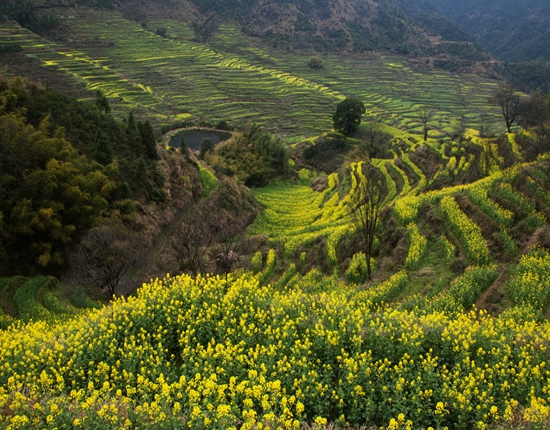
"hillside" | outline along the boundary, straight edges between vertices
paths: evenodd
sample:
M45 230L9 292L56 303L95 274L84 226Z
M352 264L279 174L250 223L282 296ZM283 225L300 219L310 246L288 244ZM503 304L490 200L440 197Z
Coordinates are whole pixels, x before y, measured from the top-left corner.
M416 0L410 1L396 0L412 17L419 13L431 15L435 14L445 16L454 22L459 28L477 39L494 57L508 62L543 61L550 61L550 5L545 0L522 0L511 2L479 0L440 1L426 0Z
M468 73L458 75L439 70L423 71L427 66L424 60L410 63L406 57L374 54L351 56L331 53L321 56L325 64L322 69L309 68L308 63L314 52L285 52L255 45L234 25L220 24L207 45L197 41L191 25L175 20L150 19L141 24L125 18L115 11L77 9L70 12L61 8L56 12L60 17L60 31L49 37L42 37L12 22L4 22L0 30L0 45L15 46L21 51L5 53L0 57L8 69L71 92L83 100L90 100L98 89L109 99L114 114L121 116L133 110L135 116L162 124L188 120L217 122L224 120L243 125L250 121L260 124L277 133L291 137L313 136L331 126L330 118L336 103L350 93L364 100L371 117L394 124L409 123L411 128L417 127L415 110L421 105L438 105L444 117L443 128L448 130L452 122L463 116L472 127L482 113L494 118L497 111L486 100L494 90L496 82ZM165 38L155 34L160 27L166 30ZM441 60L446 67L454 68L457 64Z
M404 266L388 278L357 287L362 272L357 268L347 270L346 280L314 270L300 274L312 251L305 249L280 277L276 275L283 257L271 248L265 261L255 258L257 274L233 274L226 277L168 277L145 284L133 298L117 300L104 309L87 311L65 322L37 322L0 332L2 340L0 380L7 397L3 400L5 423L11 425L30 422L54 428L66 425L109 428L218 428L278 426L285 428L327 428L328 423L340 427L362 425L419 428L434 426L509 428L518 421L527 426L548 423L546 370L549 323L540 313L548 308L549 251L534 247L526 253L507 273L500 265L502 255L481 236L491 233L480 221L484 216L509 226L502 232L514 242L524 230L540 231L542 216L536 211L515 219L517 214L530 211L528 194L521 194L508 185L515 175L497 171L489 177L471 185L422 194L416 186L393 204L395 213L407 231L407 257ZM347 201L330 198L338 186L333 175L329 188L316 199L324 218L340 219L337 208ZM474 302L498 304L498 295L505 291L508 308L497 317L471 307ZM303 191L296 190L283 200L304 201ZM267 209L282 207L271 199L261 197ZM518 249L505 247L507 256L517 262ZM295 231L279 230L289 239L302 240ZM266 222L263 230L275 233L273 222ZM472 266L458 269L457 258ZM450 265L454 270L446 272L440 264ZM494 198L516 212L497 205ZM284 239L289 252L295 246ZM352 177L361 170L353 166ZM488 198L488 190L497 191Z
M410 19L394 1L350 1L336 0L297 2L274 0L250 1L204 1L200 0L159 2L126 0L115 2L108 1L99 2L81 1L76 4L121 11L124 16L140 23L149 19L176 19L192 25L195 38L208 43L221 24L236 24L250 39L281 49L312 49L322 52L375 52L398 53L416 57L451 58L457 62L488 60L488 54L466 34L450 21L440 22ZM54 17L58 16L55 9L50 13L51 8L68 6L75 3L62 0L51 2L34 0L25 4L34 6L35 18L29 17L30 12L21 12L22 6L6 6L5 11L11 19L17 19L29 28L40 31L53 28ZM51 17L49 21L43 18L44 14Z
M299 182L277 182L253 192L264 211L248 229L248 238L233 249L240 254L241 271L224 275L169 276L146 283L134 294L93 310L88 302L77 307L62 300L52 278L0 278L4 309L18 312L2 316L0 381L4 422L8 425L74 426L88 428L218 428L279 426L283 428L358 428L362 425L396 428L479 428L547 425L550 420L547 359L550 256L550 189L548 141L538 141L537 127L489 138L472 129L450 140L417 141L415 135L386 125L365 123L348 139L333 132L292 145L293 163ZM369 162L384 182L383 216L376 232L373 279L367 279L365 259L355 235L350 209L362 187L376 176L367 168L370 133L391 157L372 157ZM331 175L304 166L319 163L330 144L339 149L344 161ZM211 161L224 154L224 145L214 150Z

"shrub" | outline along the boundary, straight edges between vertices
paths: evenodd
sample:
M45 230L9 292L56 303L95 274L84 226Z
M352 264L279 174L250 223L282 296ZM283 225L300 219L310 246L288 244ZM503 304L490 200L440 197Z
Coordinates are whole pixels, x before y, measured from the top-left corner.
M324 61L322 58L315 56L313 57L311 57L308 63L308 65L310 68L319 69L324 67Z

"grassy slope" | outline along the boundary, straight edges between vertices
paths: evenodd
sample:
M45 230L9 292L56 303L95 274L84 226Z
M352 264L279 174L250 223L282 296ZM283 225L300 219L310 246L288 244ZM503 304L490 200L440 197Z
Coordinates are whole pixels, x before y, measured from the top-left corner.
M63 40L45 40L10 23L0 23L0 44L18 43L24 48L23 55L38 57L43 65L82 82L89 91L100 89L110 98L115 111L137 110L164 123L189 117L245 123L254 121L290 136L313 136L331 127L331 115L337 102L347 95L354 95L365 102L367 115L385 123L417 133L422 130L415 112L419 106L430 105L436 110L432 133L434 137L452 131L452 123L462 116L474 127L480 114L485 113L496 120L497 111L487 105L487 98L494 90L496 84L473 75L453 75L439 71L420 73L411 69L403 58L382 56L369 56L361 58L342 58L336 55L326 56L323 70L309 69L307 54L271 52L252 46L235 27L221 24L208 46L195 42L187 24L176 21L150 21L145 28L113 12L78 9L70 12L63 10ZM153 34L160 25L168 28L169 40Z

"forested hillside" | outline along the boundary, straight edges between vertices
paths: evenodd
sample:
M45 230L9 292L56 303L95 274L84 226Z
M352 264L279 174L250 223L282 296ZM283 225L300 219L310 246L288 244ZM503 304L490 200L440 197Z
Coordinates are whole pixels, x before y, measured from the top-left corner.
M516 1L484 0L460 0L456 1L442 0L414 0L410 1L396 0L405 10L413 14L442 15L450 19L464 31L477 39L496 58L510 62L539 61L550 61L550 4L544 0L520 0Z

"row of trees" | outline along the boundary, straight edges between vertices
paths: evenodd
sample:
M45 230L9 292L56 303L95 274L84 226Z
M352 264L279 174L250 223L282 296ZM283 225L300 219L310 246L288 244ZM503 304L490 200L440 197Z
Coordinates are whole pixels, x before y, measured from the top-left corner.
M530 100L522 102L520 93L514 89L511 85L502 83L489 101L499 107L503 119L508 133L510 133L513 125L520 116L523 121L522 125L529 125L530 123L540 121L540 115L545 115L544 102L544 96L539 92L532 96ZM360 124L362 115L366 112L363 102L355 98L351 97L342 101L337 105L336 110L333 115L333 126L335 130L340 132L348 137L355 132ZM427 140L431 122L436 112L435 109L429 106L423 106L416 110L419 121L422 125L423 129L423 140ZM480 128L485 129L486 125L486 119L482 117Z

